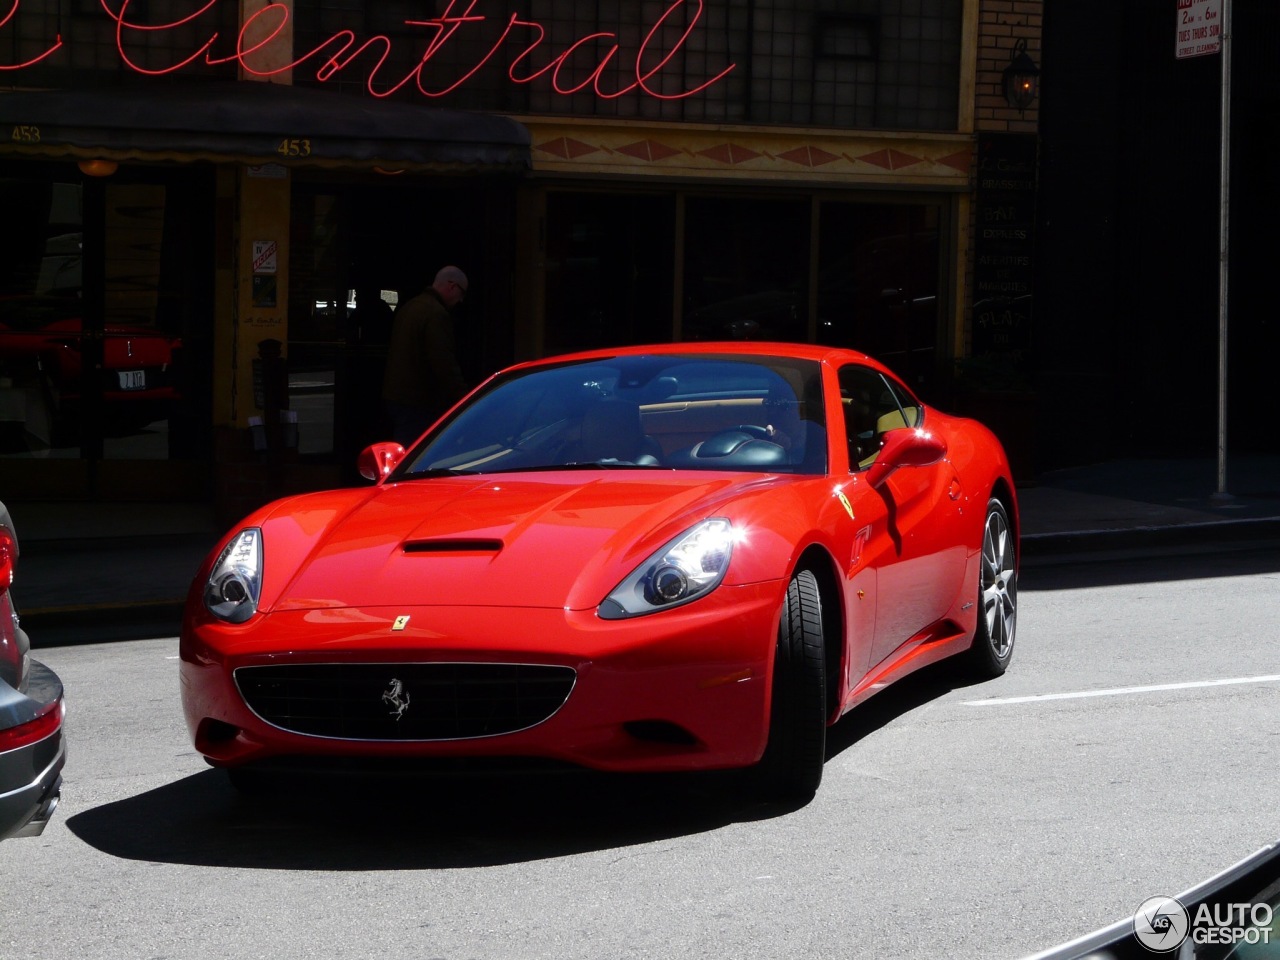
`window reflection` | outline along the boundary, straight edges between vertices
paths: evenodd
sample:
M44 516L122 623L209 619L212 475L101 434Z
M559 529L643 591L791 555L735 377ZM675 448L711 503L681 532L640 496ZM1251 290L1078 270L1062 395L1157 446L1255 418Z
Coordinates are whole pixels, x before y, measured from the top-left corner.
M853 347L881 360L918 388L929 382L935 372L940 318L938 299L940 263L939 208L935 205L832 203L821 205L817 341L822 343Z
M685 271L683 334L684 340L764 340L804 342L808 340L809 199L755 200L725 196L721 198L690 198L686 204Z

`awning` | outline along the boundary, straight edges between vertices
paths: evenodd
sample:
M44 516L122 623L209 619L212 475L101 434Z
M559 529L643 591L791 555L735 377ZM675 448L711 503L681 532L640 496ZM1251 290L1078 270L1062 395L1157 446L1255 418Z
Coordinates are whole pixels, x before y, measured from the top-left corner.
M147 82L87 89L0 92L0 155L143 161L274 163L290 166L403 169L448 172L524 172L531 168L528 130L511 118L273 83L242 81L188 83L159 78Z

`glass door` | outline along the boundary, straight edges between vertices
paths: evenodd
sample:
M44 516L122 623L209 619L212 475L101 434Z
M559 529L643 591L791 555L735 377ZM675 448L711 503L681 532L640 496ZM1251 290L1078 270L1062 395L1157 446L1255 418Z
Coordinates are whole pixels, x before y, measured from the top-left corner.
M0 239L0 465L9 488L32 488L34 496L86 498L147 497L204 499L207 483L191 461L209 460L213 255L210 176L184 171L137 170L104 178L85 177L73 166L16 166L0 172L0 201L16 220Z

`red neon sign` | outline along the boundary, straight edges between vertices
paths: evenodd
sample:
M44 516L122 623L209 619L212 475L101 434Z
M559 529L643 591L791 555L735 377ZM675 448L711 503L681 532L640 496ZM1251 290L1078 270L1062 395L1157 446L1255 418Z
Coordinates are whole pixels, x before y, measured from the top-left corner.
M159 24L130 19L131 0L118 0L118 9L112 9L108 0L98 0L104 12L114 22L117 51L122 62L136 73L155 76L173 73L200 61L211 66L234 63L247 73L263 78L313 66L316 79L324 83L337 75L359 58L375 59L365 84L370 96L387 97L412 84L421 95L439 99L458 89L510 43L521 49L507 70L508 79L520 85L546 77L557 94L570 95L590 89L600 99L614 99L633 93L666 101L692 97L722 80L737 66L731 63L719 73L691 88L672 93L661 92L662 74L692 36L704 12L702 0L673 0L643 36L629 74L635 79L614 89L605 89L604 76L611 63L622 55L616 32L596 31L580 37L558 52L547 49L547 30L539 23L512 13L506 19L497 40L469 66L464 64L457 76L434 89L428 86L422 72L452 40L464 31L476 33L490 18L475 11L482 0L449 0L440 17L405 21L406 26L425 29L428 41L415 66L401 77L383 77L394 39L381 33L362 40L351 30L340 30L287 64L268 67L269 55L286 28L291 11L285 3L270 3L247 18L241 27L232 54L217 57L212 50L219 35L215 30L192 53L167 66L148 68L130 59L127 44L190 24L218 5L221 0L209 0L187 16ZM685 7L690 8L687 27L664 49L661 35L670 20ZM53 56L64 44L58 36L42 54L17 64L0 64L0 70L20 71ZM603 42L608 48L584 79L574 83L568 75L595 56L589 48ZM15 0L0 22L0 30L15 16L22 0ZM540 66L535 63L541 54L547 58Z
M24 62L10 65L0 64L0 70L17 70L34 65L55 53L63 45L60 35L51 46L43 53ZM14 16L18 10L21 0L14 0L9 10L0 21L0 31Z

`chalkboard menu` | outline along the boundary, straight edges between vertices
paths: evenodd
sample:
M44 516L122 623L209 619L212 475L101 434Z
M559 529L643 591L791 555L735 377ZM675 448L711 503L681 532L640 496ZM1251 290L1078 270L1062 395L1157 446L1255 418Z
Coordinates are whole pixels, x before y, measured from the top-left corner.
M1024 360L1031 341L1031 323L1033 296L1034 234L1037 175L1037 140L1034 134L979 133L977 183L975 198L976 224L974 248L973 326L972 349L973 356L999 355L1015 363Z

